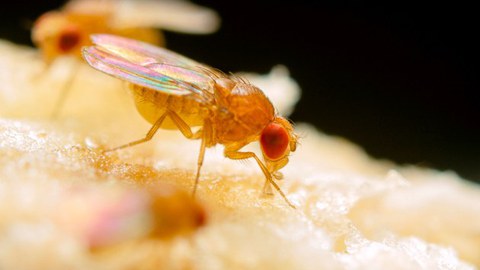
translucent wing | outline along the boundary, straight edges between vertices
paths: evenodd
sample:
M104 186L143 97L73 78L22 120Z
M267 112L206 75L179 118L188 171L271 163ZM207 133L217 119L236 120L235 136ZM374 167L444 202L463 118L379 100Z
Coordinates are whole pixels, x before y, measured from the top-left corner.
M211 76L206 72L207 68L196 62L173 52L144 43L129 39L110 35L95 35L91 37L96 46L85 47L83 50L83 55L87 62L93 67L112 76L146 87L169 94L178 95L189 95L193 98L202 103L207 103L213 101L213 87L214 81Z
M173 66L182 67L196 73L198 77L196 78L194 82L202 84L200 81L208 81L208 83L212 83L212 77L226 77L225 73L207 66L172 51L139 41L117 36L105 34L91 35L93 43L107 51L120 56L131 62L146 66L161 63L165 66Z
M219 28L220 22L219 16L214 10L182 0L71 0L65 7L66 10L80 13L84 12L91 13L95 13L99 10L108 10L113 16L111 23L113 27L123 28L140 27L155 27L167 30L195 34L206 34L214 32Z
M154 63L164 63L191 68L195 68L203 65L193 60L169 50L139 41L114 35L104 34L91 35L92 42L98 47L100 47L104 50L123 58L131 62L144 66Z

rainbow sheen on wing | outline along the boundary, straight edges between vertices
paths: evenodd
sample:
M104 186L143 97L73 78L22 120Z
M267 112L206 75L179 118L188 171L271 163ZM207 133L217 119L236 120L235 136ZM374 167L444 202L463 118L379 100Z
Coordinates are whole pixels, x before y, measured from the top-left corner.
M161 63L168 64L172 66L179 66L197 72L201 75L203 80L210 80L212 75L219 77L225 76L223 73L215 69L167 49L158 47L144 42L114 35L104 34L91 35L92 42L97 46L113 54L124 58L131 62L145 66L154 63Z
M168 63L186 67L191 67L200 66L201 64L193 60L166 49L154 46L150 44L135 40L118 36L105 34L98 34L94 35L91 35L91 39L94 44L115 55L119 55L132 62L142 65L147 65L151 63Z
M120 79L149 88L169 94L176 95L190 95L199 102L205 103L212 101L213 97L214 78L224 75L214 70L195 61L165 49L159 48L149 44L126 38L103 34L91 36L95 46L85 47L83 50L84 57L91 66L103 72Z
M88 47L83 50L84 57L91 66L101 71L113 76L130 82L136 84L171 94L180 95L198 94L201 93L201 89L199 89L193 85L179 81L150 69L137 65L98 49L94 47Z

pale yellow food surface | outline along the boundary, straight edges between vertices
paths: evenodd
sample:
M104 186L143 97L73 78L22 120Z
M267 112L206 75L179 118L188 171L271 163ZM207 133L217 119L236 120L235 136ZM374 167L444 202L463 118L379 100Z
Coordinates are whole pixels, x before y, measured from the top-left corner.
M283 171L285 178L278 184L298 209L291 209L279 195L262 195L263 176L254 162L231 161L223 157L221 146L208 150L197 195L206 212L206 224L191 234L165 239L145 236L142 214L151 215L139 202L137 212L126 211L119 217L131 222L100 249L91 249L91 220L101 215L98 210L106 205L125 204L122 198L142 186L158 183L176 186L189 192L192 188L199 141L188 141L177 132L161 131L149 143L103 155L102 150L141 138L150 127L138 114L124 84L72 59L60 59L47 69L35 50L0 41L0 269L474 269L480 265L480 188L450 172L398 166L392 162L372 159L359 147L341 138L327 135L307 124L297 123L297 131L301 136L301 144ZM249 75L252 82L258 79L281 112L291 112L299 94L298 85L288 76L288 72L274 69L270 75ZM52 119L49 115L73 65L82 65L76 75L60 117Z

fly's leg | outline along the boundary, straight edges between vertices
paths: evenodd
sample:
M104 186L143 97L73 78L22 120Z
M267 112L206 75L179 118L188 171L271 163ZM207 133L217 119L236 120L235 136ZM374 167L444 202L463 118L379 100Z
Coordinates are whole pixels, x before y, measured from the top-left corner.
M198 185L201 167L202 167L203 163L206 146L206 140L210 138L211 134L211 124L207 121L205 122L203 128L194 133L191 130L190 126L179 116L175 112L171 111L166 111L154 124L145 137L145 138L117 147L104 151L108 152L125 148L133 146L151 140L155 133L156 133L167 116L171 119L176 126L185 137L189 139L202 139L200 153L197 162L197 170L195 180L194 188L192 194L194 197Z
M205 153L206 145L206 141L205 136L202 136L201 146L199 154L197 161L197 170L195 178L194 187L192 192L192 196L194 197L198 186L200 174L201 166L202 168Z
M172 120L185 137L192 139L198 139L200 136L200 131L193 134L188 124L183 121L176 113L170 111L166 111L165 113L161 115L159 119L153 125L144 138L107 150L104 152L108 152L126 148L142 143L146 142L152 139L154 135L158 130L167 116Z
M288 162L289 161L288 157L285 157L281 159L276 161L267 163L267 168L273 176L276 180L281 180L283 179L283 175L279 170L285 166ZM272 188L269 181L266 180L263 188L265 194L272 195L273 193Z
M269 181L267 179L264 184L263 189L264 194L271 195L273 195L273 192L272 187Z
M239 153L238 148L235 144L235 146L226 147L224 153L224 155L228 158L238 160L252 158L254 158L262 171L266 178L266 182L267 182L274 187L283 198L289 206L295 209L295 206L288 200L286 196L280 188L275 182L273 179L271 174L267 168L257 156L255 153L251 152L240 152Z
M209 121L205 121L203 128L199 130L194 134L192 132L190 126L181 119L176 113L170 111L169 116L184 136L190 139L197 139L201 138L201 146L199 154L197 161L197 169L195 179L194 187L192 192L192 196L196 196L195 195L198 185L200 174L201 168L203 164L206 147L206 141L211 138L211 125Z
M142 143L146 142L150 140L151 140L154 135L158 130L168 114L168 112L166 112L157 120L148 132L145 137L139 140L134 141L127 144L122 145L105 151L103 152L109 152L117 150L126 148Z
M63 107L68 95L69 95L73 84L76 78L80 68L80 63L74 63L73 69L69 75L67 80L62 87L61 90L60 94L54 106L54 109L51 114L51 118L53 119L57 118L60 112Z

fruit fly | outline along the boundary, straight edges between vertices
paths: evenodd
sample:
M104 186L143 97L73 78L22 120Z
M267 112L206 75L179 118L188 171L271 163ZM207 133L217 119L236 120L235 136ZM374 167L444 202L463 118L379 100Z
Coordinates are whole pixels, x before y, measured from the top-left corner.
M165 41L159 29L194 34L207 34L216 31L219 25L218 15L213 10L180 0L176 1L162 0L157 1L149 0L138 1L132 0L72 0L59 10L47 12L38 18L34 24L32 31L32 39L36 46L40 48L44 59L48 64L61 55L74 55L81 59L81 47L90 44L89 35L96 33L109 33L128 37L163 46Z
M193 192L193 196L196 191L206 148L220 144L224 145L224 156L230 159L239 160L254 158L266 178L265 187L273 186L290 206L294 207L274 180L283 177L278 171L288 163L289 153L296 150L297 136L291 123L277 114L273 105L261 90L240 77L229 75L171 51L139 41L107 34L92 35L93 46L86 47L82 50L84 59L94 68L119 79L127 81L133 94L138 112L153 125L144 138L112 149L109 151L129 147L150 140L159 128L168 129L178 129L186 138L201 140ZM253 152L240 151L244 146L259 140L263 156L264 162ZM200 127L196 132L192 132L192 127Z
M44 14L37 19L32 29L32 41L40 49L43 59L48 66L58 57L68 55L81 59L81 47L91 45L89 35L96 33L109 33L128 37L162 46L166 44L162 34L157 28L181 32L197 34L205 34L213 32L218 28L219 22L218 16L213 10L195 5L185 1L160 1L146 0L142 1L126 0L72 0L61 9L57 11L50 11ZM54 117L62 105L69 85L72 84L73 78L69 78L55 107ZM72 76L77 72L73 71Z
M81 222L77 223L74 222L74 226L84 226L83 231L87 242L91 248L102 248L130 238L145 237L156 239L168 240L178 236L191 234L207 223L207 213L205 208L187 193L170 185L156 183L152 185L148 185L141 188L124 191L116 191L110 196L94 197L95 201L90 200L90 206L96 204L95 208L89 210L86 224ZM72 223L69 216L68 224Z

